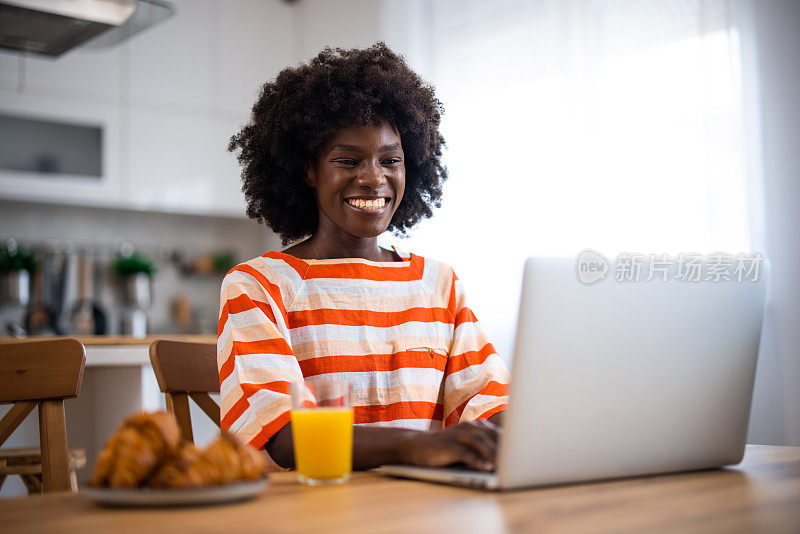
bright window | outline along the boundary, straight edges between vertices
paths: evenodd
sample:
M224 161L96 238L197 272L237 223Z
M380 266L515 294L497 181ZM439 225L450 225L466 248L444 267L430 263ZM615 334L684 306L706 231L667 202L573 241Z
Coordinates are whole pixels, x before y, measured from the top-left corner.
M593 248L613 257L619 252L664 253L724 251L734 253L750 250L738 34L730 22L729 4L724 1L621 1L501 2L438 1L433 3L434 62L432 80L446 109L442 128L447 142L446 159L450 174L441 208L406 240L390 240L403 248L453 264L464 282L469 300L502 356L511 358L522 262L529 255L574 256L580 249Z

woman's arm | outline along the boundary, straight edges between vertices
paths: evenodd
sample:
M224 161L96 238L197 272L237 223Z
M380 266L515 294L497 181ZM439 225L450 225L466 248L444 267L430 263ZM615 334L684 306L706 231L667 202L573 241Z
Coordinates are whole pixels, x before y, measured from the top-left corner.
M504 413L506 412L498 412L488 418L488 421L498 426L499 427L503 427L504 417Z
M355 469L367 469L386 464L408 464L432 467L437 467L462 462L477 470L489 471L494 469L500 428L490 421L474 421L451 426L441 430L427 431L378 427L354 427L353 464ZM275 462L284 467L294 467L291 422L273 436L265 448Z
M449 426L461 421L487 419L498 424L502 416L496 417L507 407L510 376L507 367L492 345L474 313L468 306L462 284L456 275L451 271L450 290L446 301L448 310L454 319L452 343L449 350L443 383L443 416L445 423Z

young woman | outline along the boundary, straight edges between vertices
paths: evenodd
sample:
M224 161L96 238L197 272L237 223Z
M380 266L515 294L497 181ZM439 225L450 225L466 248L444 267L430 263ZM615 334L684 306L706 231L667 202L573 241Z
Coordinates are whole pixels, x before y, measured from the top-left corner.
M248 216L271 227L287 243L307 238L281 252L270 252L233 268L222 283L218 346L222 404L222 427L239 434L257 448L264 448L281 466L293 466L288 384L304 380L345 379L353 383L354 428L354 468L365 469L388 463L440 466L462 462L482 471L494 469L500 419L505 408L509 374L466 303L461 285L450 266L435 260L380 247L376 238L388 229L402 235L439 205L446 170L439 162L444 141L439 132L441 104L413 71L382 42L365 50L325 49L308 64L282 70L274 81L265 84L253 109L251 122L232 138L229 150L239 152Z

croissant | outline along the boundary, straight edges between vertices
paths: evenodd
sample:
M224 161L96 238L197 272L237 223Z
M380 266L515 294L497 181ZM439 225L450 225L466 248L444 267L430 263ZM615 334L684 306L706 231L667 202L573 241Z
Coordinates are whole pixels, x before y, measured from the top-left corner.
M265 455L263 455L257 450L234 435L230 434L231 437L237 441L237 450L241 459L241 469L240 478L244 480L256 480L264 477L268 470L268 463ZM229 435L223 432L222 436Z
M231 433L223 432L220 437L202 451L191 445L184 445L171 455L148 482L154 487L175 488L223 484L239 480L255 480L262 477L267 469L265 459L253 448Z
M182 444L175 450L170 453L165 461L148 480L148 485L157 488L176 488L199 487L207 484L200 472L195 466L201 459L202 451L193 444L188 442Z
M127 487L138 487L180 442L181 432L173 416L165 412L139 413L126 419L118 430L109 440L97 460L90 484L96 486Z

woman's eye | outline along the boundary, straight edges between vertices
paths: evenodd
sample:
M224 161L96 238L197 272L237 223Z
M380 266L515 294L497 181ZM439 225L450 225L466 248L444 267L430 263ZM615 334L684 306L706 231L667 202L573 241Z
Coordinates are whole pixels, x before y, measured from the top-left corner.
M356 165L356 160L352 159L338 159L333 161L335 161L335 163L338 163L351 166Z
M390 158L386 160L384 160L384 164L389 165L391 165L399 163L401 161L400 158Z

